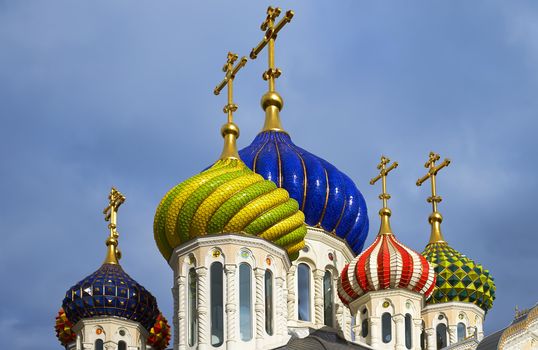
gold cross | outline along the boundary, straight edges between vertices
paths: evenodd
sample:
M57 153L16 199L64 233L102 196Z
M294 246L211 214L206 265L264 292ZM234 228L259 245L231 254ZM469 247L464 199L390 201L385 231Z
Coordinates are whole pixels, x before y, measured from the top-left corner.
M398 162L393 162L387 169L387 165L390 163L390 159L386 158L385 156L381 156L381 160L377 167L380 171L379 175L378 175L370 180L370 184L373 185L380 179L382 179L382 193L378 196L383 202L383 208L387 208L387 201L392 197L387 193L386 186L386 178L390 171L398 167Z
M105 221L108 221L109 223L108 227L110 231L110 234L106 242L107 247L109 247L107 255L105 259L105 263L117 264L119 259L121 258L121 253L117 247L119 235L116 229L117 227L117 213L119 208L124 202L126 198L123 194L116 189L117 188L112 187L108 197L109 203L107 207L102 211L105 216Z
M436 176L439 171L451 163L450 159L446 158L444 160L442 163L436 166L435 163L440 159L440 155L433 152L430 152L428 161L424 165L425 168L429 169L428 173L421 178L418 179L416 183L417 186L421 186L429 178L431 182L431 190L432 196L427 198L428 203L432 203L433 212L436 213L437 211L437 204L442 201L442 198L436 194Z
M234 63L238 60L238 55L228 51L227 61L222 70L225 72L225 76L223 80L220 84L215 87L214 92L215 95L219 95L223 88L226 86L228 87L228 104L224 106L223 111L228 114L228 123L231 123L233 120L233 113L237 110L238 106L233 103L233 81L236 75L242 67L244 67L247 61L247 58L243 56L237 65L234 68Z
M286 24L290 22L294 15L293 11L287 11L283 18L275 25L275 21L281 13L281 9L279 8L268 7L267 12L267 17L260 27L262 31L266 31L264 37L258 45L251 50L250 57L252 59L256 59L258 54L268 45L268 70L263 73L263 79L269 82L269 92L275 92L275 79L281 75L281 69L275 68L274 57L274 44L279 32Z

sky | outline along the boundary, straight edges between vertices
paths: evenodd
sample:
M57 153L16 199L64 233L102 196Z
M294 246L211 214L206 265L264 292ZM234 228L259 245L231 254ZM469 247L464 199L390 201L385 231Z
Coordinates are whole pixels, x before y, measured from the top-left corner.
M61 349L54 333L54 317L68 288L98 268L105 256L106 225L102 213L111 186L115 186L128 197L119 212L118 227L123 268L157 297L159 306L170 321L172 316L172 271L155 246L152 230L153 216L160 199L170 188L205 168L219 158L222 142L219 131L225 120L223 96L214 97L212 88L223 79L222 66L229 50L245 56L263 37L259 27L265 16L267 1L78 1L0 0L0 233L2 240L0 247L0 338L6 349ZM453 162L438 175L438 193L444 198L438 209L444 215L443 232L450 245L485 266L495 278L498 296L485 321L487 335L511 323L516 304L522 309L537 303L538 273L536 217L538 128L538 2L529 1L349 1L338 2L284 1L273 4L296 11L294 19L280 33L276 47L276 65L284 71L276 86L286 102L280 117L296 144L331 162L355 181L367 200L371 225L367 246L378 230L379 186L369 186L382 153L401 164L388 179L393 228L400 241L421 252L429 238L429 186L417 188L414 181L427 172L423 165L432 149ZM258 101L267 88L261 76L267 65L264 55L248 63L235 79L236 122L241 129L239 147L247 146L263 126L263 114Z

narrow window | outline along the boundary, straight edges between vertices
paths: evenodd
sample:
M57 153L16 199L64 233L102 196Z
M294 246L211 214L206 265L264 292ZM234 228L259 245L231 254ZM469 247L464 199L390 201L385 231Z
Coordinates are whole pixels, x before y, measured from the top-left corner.
M383 313L382 316L382 339L383 343L390 343L392 339L392 321L390 313Z
M464 323L460 322L457 326L457 336L458 342L465 339L467 335L466 334L466 327Z
M364 338L368 337L369 329L368 315L368 311L365 307L362 312L362 316L361 317L363 318L361 326L361 336Z
M310 294L310 277L311 279L310 267L306 264L302 263L298 265L298 306L299 320L307 321L311 321L311 314L310 309L311 305Z
M447 346L447 328L445 324L438 324L436 328L437 348L437 349L441 349Z
M333 327L333 295L332 274L327 270L324 275L323 282L323 293L324 303L324 323L326 326Z
M210 282L211 328L211 345L215 347L222 345L224 340L223 313L223 265L219 262L215 262L211 264L210 271Z
M406 314L405 317L405 344L407 349L411 349L412 347L412 317L410 314Z
M196 272L195 268L190 268L188 276L188 343L191 347L195 345L197 337L197 319L198 321L197 312L197 283Z
M240 319L240 338L244 341L248 341L252 339L252 299L251 292L252 288L251 281L251 268L249 264L245 263L241 263L239 267L239 283Z
M127 350L126 342L124 341L119 341L118 344L118 350Z
M103 340L99 339L98 338L95 342L95 350L103 350Z
M265 273L265 328L268 335L273 335L273 275L270 270L266 270Z

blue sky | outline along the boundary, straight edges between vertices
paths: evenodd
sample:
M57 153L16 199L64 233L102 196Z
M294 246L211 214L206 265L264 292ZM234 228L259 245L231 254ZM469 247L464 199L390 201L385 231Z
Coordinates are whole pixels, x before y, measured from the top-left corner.
M161 308L170 320L172 315L172 272L154 244L152 229L154 209L168 189L209 165L220 155L223 96L213 97L212 90L222 78L221 69L229 49L246 56L262 37L259 27L268 3L264 1L209 2L149 1L0 1L0 192L4 200L0 202L0 276L4 282L0 292L0 338L6 349L60 349L53 330L54 317L66 289L99 267L104 257L107 229L101 213L110 187L115 185L128 197L118 216L123 268L157 297ZM486 266L497 280L497 298L484 326L487 334L505 326L512 320L514 306L528 307L537 302L537 233L533 223L536 217L538 126L538 3L530 1L371 2L359 1L325 2L283 1L276 4L297 14L278 38L276 63L284 71L276 86L286 101L281 120L296 144L328 160L352 177L367 199L372 224L368 245L378 230L379 187L367 185L382 153L401 163L388 180L394 229L401 241L420 252L428 241L428 187L416 188L415 180L426 172L423 165L431 149L454 162L438 176L444 234L450 245ZM262 126L264 116L258 103L267 86L260 76L267 64L263 55L240 72L235 83L236 121L241 128L240 147L247 146Z

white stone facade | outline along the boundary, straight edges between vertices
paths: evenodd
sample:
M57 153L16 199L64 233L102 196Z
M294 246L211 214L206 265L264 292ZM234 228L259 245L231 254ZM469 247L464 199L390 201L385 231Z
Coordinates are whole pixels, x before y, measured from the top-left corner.
M151 350L151 347L145 345L148 337L148 332L139 323L121 318L112 316L106 317L98 317L83 319L78 322L73 329L77 335L76 341L66 347L70 350L93 350L98 347L97 343L101 341L103 350L118 350L120 347L126 350Z

